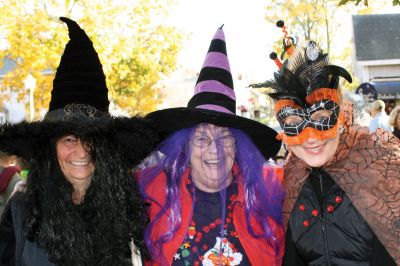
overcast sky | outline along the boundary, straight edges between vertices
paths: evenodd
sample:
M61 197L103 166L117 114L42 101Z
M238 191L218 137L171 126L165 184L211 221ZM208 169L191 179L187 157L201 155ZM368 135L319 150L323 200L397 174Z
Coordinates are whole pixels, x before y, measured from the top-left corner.
M181 0L177 7L173 9L170 20L174 25L192 33L191 39L184 43L184 50L181 55L179 62L188 68L192 68L196 73L200 70L211 40L216 30L223 24L226 39L228 56L230 61L231 69L234 75L238 74L249 75L253 77L257 77L262 80L267 77L264 73L268 73L274 70L273 62L268 59L272 42L281 36L270 33L279 34L279 30L273 25L269 25L264 19L264 12L265 0L250 0L246 1L228 0Z

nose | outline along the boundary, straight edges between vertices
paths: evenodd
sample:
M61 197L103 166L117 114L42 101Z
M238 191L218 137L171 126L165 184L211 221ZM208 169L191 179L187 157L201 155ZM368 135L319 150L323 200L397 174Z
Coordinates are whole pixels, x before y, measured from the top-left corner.
M316 143L318 140L318 139L310 137L310 138L307 139L307 143L312 144Z
M76 143L75 150L74 149L75 154L79 156L81 158L82 158L86 157L88 153L87 152L83 145L82 144L80 140Z
M218 147L217 148L217 143L215 139L211 139L211 142L209 147L209 151L213 153L217 153Z

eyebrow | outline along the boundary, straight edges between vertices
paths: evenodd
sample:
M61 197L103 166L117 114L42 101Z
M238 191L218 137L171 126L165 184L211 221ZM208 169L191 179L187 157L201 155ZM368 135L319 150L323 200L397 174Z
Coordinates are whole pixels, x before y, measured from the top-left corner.
M207 129L203 128L198 128L200 129L195 129L197 130L193 133L196 134L207 134L209 132L212 134L218 133L216 134L227 134L225 133L231 134L231 131L230 130L226 128L221 130L222 131L217 132L211 131Z

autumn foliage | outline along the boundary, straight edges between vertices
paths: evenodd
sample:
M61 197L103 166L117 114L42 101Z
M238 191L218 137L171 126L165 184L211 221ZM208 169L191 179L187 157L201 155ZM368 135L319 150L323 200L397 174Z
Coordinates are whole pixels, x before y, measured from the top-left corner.
M77 21L91 39L99 55L107 79L110 101L129 114L146 113L155 109L157 104L162 100L159 96L159 82L162 77L171 73L175 69L177 55L180 50L184 35L176 29L163 23L173 5L172 0L138 0L134 1L110 0L73 1L63 0L10 0L0 3L0 37L6 40L6 46L0 49L0 65L6 57L15 63L14 69L6 74L0 82L0 91L7 92L12 91L17 93L20 101L24 102L28 107L28 92L23 83L30 73L36 80L36 87L34 94L36 112L43 109L47 110L55 72L68 39L68 31L66 25L59 20L59 16L66 16Z

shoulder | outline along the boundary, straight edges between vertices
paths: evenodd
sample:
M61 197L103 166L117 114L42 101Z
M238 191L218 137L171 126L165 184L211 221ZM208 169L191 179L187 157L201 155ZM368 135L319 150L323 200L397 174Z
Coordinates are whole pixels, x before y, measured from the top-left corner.
M377 129L375 132L371 133L360 131L354 131L342 134L335 158L333 162L343 166L356 163L365 167L368 168L373 164L379 165L383 167L390 165L400 166L400 140L395 137L392 133L385 131L381 129Z
M158 174L147 181L143 175L139 174L138 175L139 183L141 183L142 191L149 202L151 202L155 201L159 203L164 202L166 197L167 183L167 178L166 173L163 171Z

